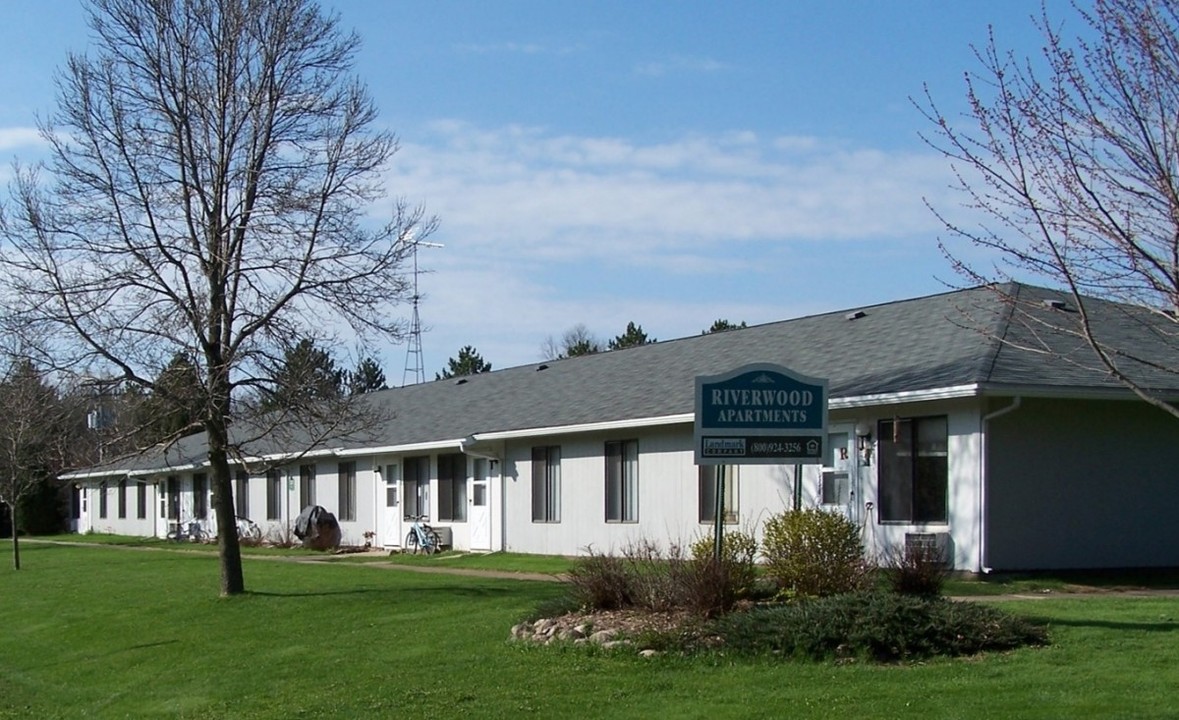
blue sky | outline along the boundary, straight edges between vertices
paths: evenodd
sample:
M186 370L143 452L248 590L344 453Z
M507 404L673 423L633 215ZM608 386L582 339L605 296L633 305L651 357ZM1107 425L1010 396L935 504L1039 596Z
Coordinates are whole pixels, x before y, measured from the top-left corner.
M581 322L603 341L622 333L630 320L660 340L698 334L719 317L754 324L934 293L957 281L936 246L943 232L923 198L956 219L971 219L950 186L949 165L918 138L929 126L909 101L927 86L945 110L963 110L963 72L976 67L970 44L983 44L992 25L1001 46L1033 55L1043 43L1031 21L1039 0L938 1L572 2L338 0L325 3L365 40L357 69L402 144L387 173L389 194L423 205L442 222L432 240L446 247L421 250L423 355L427 379L468 343L497 368L534 362L545 340ZM82 10L76 0L0 0L0 180L7 179L11 159L36 160L35 116L53 109L52 72L88 40ZM389 381L400 385L408 357L403 344L378 351ZM1054 0L1048 10L1075 25Z

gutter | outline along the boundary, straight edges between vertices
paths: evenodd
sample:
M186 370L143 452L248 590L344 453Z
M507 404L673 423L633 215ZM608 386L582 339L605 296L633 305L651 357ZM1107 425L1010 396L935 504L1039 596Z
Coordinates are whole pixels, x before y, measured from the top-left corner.
M1010 404L981 417L980 421L979 496L979 550L978 567L983 574L988 574L992 572L992 568L985 565L986 555L986 528L985 519L987 478L988 426L991 421L1016 410L1021 406L1022 396L1016 395Z

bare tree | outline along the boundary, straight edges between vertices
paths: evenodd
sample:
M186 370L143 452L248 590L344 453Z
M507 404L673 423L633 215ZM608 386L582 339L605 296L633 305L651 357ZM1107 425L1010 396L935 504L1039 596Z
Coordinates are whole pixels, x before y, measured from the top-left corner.
M59 371L104 374L148 390L178 353L195 364L203 396L198 424L206 435L218 528L235 527L230 463L243 461L243 427L265 434L276 425L248 417L257 389L269 387L292 337L327 343L348 331L359 345L400 336L403 324L393 311L408 293L400 268L410 249L436 226L422 211L396 203L389 223L372 223L365 214L384 197L380 172L397 149L395 136L376 125L376 108L352 69L360 40L310 0L89 0L93 55L71 55L58 80L57 110L42 124L41 133L51 146L47 168L19 171L11 205L0 217L0 280L10 323L43 339L37 361ZM222 595L245 591L237 536L223 530L219 535Z
M75 459L71 455L80 449L77 439L80 414L74 406L64 400L27 359L15 361L0 384L0 503L6 504L11 512L13 535L13 564L15 569L21 569L19 537L22 524L21 509L24 500L47 484L52 483L57 473Z
M541 346L541 354L544 359L560 359L595 354L603 351L602 343L593 335L584 323L578 323L564 333L559 341L550 336L545 339Z
M919 107L935 127L926 140L951 160L967 205L985 218L978 226L957 224L935 208L954 241L941 245L957 271L972 282L993 283L1027 331L1021 334L1026 350L1053 352L1047 338L1065 336L1083 342L1093 352L1068 360L1100 369L1150 403L1179 418L1179 406L1163 392L1179 375L1179 200L1179 4L1171 0L1097 0L1090 11L1074 6L1079 31L1071 38L1043 12L1036 22L1045 40L1041 57L1024 58L998 49L994 36L976 53L980 67L966 76L969 112L965 122L944 116L927 90ZM1023 304L1000 283L1020 275L1070 293L1073 312L1047 315ZM1150 340L1144 343L1126 343L1127 333Z

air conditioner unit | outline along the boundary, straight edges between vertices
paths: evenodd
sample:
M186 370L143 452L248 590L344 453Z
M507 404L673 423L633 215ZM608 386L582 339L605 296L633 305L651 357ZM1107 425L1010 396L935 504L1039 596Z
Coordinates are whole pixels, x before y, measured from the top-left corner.
M435 526L433 528L438 535L439 539L439 543L442 548L453 548L452 533L452 528L448 526Z
M949 566L952 562L952 541L949 533L905 533L905 548L906 554L917 552L921 553L920 557L932 557L937 558L944 564Z

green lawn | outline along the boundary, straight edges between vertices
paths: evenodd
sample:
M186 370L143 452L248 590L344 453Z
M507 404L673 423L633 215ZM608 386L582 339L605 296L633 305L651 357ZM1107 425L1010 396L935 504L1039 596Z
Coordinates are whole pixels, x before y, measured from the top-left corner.
M23 543L24 569L16 573L6 561L0 572L0 717L189 717L194 718L411 717L729 718L830 717L885 718L916 716L943 718L1038 717L1174 717L1174 689L1179 683L1179 599L1087 597L1005 603L1007 609L1049 621L1053 645L996 656L904 666L809 664L713 657L641 659L635 656L520 647L506 641L510 625L537 603L562 591L559 584L419 573L352 563L305 564L246 560L247 596L218 599L216 558L203 554ZM0 559L10 556L10 542L2 541Z

